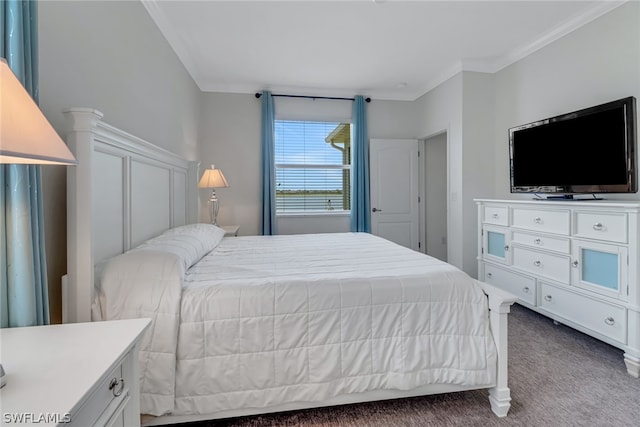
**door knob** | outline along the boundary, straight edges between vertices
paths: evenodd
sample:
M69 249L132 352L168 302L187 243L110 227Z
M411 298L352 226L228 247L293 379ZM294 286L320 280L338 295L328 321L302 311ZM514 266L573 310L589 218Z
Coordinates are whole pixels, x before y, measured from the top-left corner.
M379 212L383 211L381 209L373 208L372 211L372 212L376 213L374 212Z

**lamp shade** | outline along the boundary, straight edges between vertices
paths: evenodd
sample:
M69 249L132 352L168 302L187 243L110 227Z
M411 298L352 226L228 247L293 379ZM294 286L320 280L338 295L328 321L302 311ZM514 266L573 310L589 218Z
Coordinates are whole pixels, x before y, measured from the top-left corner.
M45 117L31 97L13 73L4 59L0 59L0 163L43 164L77 164L76 159Z
M215 165L211 165L211 169L206 169L203 174L201 179L198 185L199 188L222 188L229 187L229 184L225 177L220 169L215 169Z

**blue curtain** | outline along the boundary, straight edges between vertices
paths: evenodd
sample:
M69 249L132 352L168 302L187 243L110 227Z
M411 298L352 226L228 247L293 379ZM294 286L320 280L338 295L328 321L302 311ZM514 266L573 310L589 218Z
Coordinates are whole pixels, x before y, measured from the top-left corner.
M49 323L49 310L44 239L40 167L31 165L0 165L0 199L2 215L0 219L0 277L1 281L0 298L0 327L8 327L41 325ZM0 4L0 56L6 59L10 67L37 103L38 97L37 1L2 0Z
M366 103L363 96L356 96L354 101L353 110L353 124L354 130L352 169L352 192L351 221L351 232L371 232L369 181L369 152L367 132Z
M269 91L264 91L262 95L262 127L261 131L262 159L261 170L262 174L261 198L262 206L260 218L260 230L262 235L271 235L276 234L275 171L275 159L274 126L275 116L273 98Z

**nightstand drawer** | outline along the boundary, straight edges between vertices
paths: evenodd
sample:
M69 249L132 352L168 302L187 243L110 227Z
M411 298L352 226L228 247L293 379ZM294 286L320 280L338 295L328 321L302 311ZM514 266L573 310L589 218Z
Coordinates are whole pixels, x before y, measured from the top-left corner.
M539 231L549 233L554 233L566 235L570 235L570 212L567 210L539 210L533 209L513 208L513 227Z
M485 272L483 281L487 283L498 287L517 296L521 300L532 305L536 305L536 287L535 280L531 277L518 274L512 272L498 267L491 264L484 264Z
M545 250L549 250L569 254L571 245L569 238L522 232L513 231L511 242L520 244Z
M239 226L240 225L228 225L224 226L218 226L223 229L225 233L224 236L227 237L234 237L238 236Z
M100 420L99 425L102 425L116 414L119 407L123 406L122 403L129 398L129 385L125 383L121 364L109 372L105 378L96 387L77 413L73 414L71 422L71 426L92 426L96 424L96 421Z
M540 307L549 312L558 315L571 321L582 325L600 334L622 343L626 343L626 313L624 308L601 301L589 298L545 283L541 283L541 294Z
M512 256L513 266L531 273L542 276L561 282L568 283L570 280L570 257L563 255L531 250L517 246L512 246Z
M506 226L508 225L508 207L490 206L484 206L484 223Z
M581 211L575 213L575 219L574 236L602 240L624 243L627 242L627 213L614 213L592 212Z

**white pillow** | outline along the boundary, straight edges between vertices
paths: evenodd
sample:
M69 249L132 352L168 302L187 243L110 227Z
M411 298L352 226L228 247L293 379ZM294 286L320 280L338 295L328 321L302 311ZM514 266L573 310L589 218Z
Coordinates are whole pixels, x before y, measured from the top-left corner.
M179 257L183 263L185 272L205 255L215 248L223 238L225 233L223 229L211 224L190 224L170 229L158 236L144 242L131 251L148 250L173 253Z

